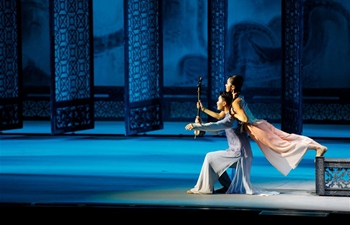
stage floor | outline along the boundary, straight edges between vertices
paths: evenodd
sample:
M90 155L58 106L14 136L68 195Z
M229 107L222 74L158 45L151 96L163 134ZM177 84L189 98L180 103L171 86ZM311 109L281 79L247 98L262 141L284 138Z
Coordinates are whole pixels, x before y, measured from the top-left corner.
M105 122L97 124L94 130L55 136L49 134L50 128L48 122L26 122L26 126L22 129L2 132L0 136L0 202L2 209L60 208L119 209L119 218L131 210L152 210L152 215L159 212L165 214L164 210L176 210L177 215L181 211L195 210L206 211L206 215L211 215L208 211L236 213L238 217L250 212L257 216L272 215L314 218L324 218L338 216L350 216L350 196L318 196L315 192L315 151L308 151L297 168L285 177L268 162L254 141L251 141L254 157L251 175L253 185L264 190L281 192L279 195L261 196L237 194L190 195L185 192L195 185L205 154L210 151L227 149L226 137L214 137L209 135L194 139L190 131L184 131L185 124L177 123L165 124L166 129L136 136L124 136L124 125ZM350 126L328 126L312 125L304 128L304 134L327 146L328 150L324 158L350 158Z

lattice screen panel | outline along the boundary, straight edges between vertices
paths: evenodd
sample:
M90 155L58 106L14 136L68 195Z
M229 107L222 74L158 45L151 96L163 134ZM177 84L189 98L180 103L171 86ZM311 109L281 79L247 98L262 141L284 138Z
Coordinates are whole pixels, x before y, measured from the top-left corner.
M21 59L22 55L21 50L20 13L20 0L2 0L0 3L0 101L0 130L6 130L20 128L23 126L22 115L21 89L22 85L21 69Z
M125 98L126 110L126 133L129 135L163 128L162 109L161 101L162 97L163 77L163 73L161 23L161 1L153 0L124 0L125 27L124 25L127 42L125 46L126 64L125 82L126 92Z
M301 74L302 41L302 23L303 19L302 14L302 0L289 0L287 1L282 1L282 52L283 56L282 65L282 108L281 115L282 113L281 127L284 132L302 134L302 94L301 79L302 73Z
M208 25L208 35L209 39L208 41L209 51L208 55L209 61L209 70L208 95L208 107L212 108L216 105L216 101L221 91L225 89L225 84L228 77L227 73L226 64L226 57L227 33L227 7L228 5L227 0L210 0L208 4L208 11L209 16ZM212 120L212 118L210 117L207 119Z
M53 65L52 74L52 88L51 92L52 114L52 133L58 133L94 128L93 71L93 62L92 9L92 0L54 0L50 2L50 8L52 12L51 18L53 43L52 44Z

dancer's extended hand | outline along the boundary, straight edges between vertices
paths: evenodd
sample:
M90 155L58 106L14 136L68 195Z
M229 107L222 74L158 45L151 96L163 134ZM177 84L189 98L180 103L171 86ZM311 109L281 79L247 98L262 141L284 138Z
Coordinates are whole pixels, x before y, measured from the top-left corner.
M186 125L185 128L187 130L192 130L194 128L193 123L190 123ZM202 123L202 119L198 116L196 116L195 121L195 123Z
M186 131L187 130L192 130L194 127L192 123L188 124L185 126Z

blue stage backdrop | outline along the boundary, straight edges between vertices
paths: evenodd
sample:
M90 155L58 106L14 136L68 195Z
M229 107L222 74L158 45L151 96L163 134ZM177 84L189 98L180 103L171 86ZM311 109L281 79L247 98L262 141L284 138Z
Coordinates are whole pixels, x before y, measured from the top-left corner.
M228 74L239 73L246 76L247 81L246 85L252 87L280 87L281 71L281 1L259 0L229 0L228 5L228 69ZM312 8L313 1L305 5L305 27L303 70L304 78L303 87L308 88L350 88L350 82L350 21L350 1L343 0L321 1L333 3L322 7ZM206 82L208 50L207 25L207 10L208 6L206 0L173 0L163 2L164 68L164 86L182 86L195 87L199 76L205 77L202 82ZM93 0L93 17L95 64L95 86L124 86L124 75L123 0ZM23 60L24 85L49 85L50 68L49 27L49 0L22 0Z
M246 78L246 88L258 88L266 90L281 88L281 54L281 0L228 0L228 7L226 65L227 70L223 76L239 73ZM312 89L304 93L320 94L325 99L322 94L332 89L331 96L341 100L345 95L337 96L337 90L350 90L350 13L350 0L322 0L318 1L306 0L304 4L302 80L304 89ZM198 77L202 76L204 90L208 83L208 0L163 0L162 8L163 36L163 63L164 71L163 78L165 94L169 93L177 95L186 93L180 88L192 88L196 91ZM94 84L98 92L109 91L109 96L116 96L114 100L107 103L111 105L108 111L100 113L96 110L96 116L103 119L114 119L119 120L125 118L122 111L125 63L124 42L124 21L123 8L124 0L93 0L94 69ZM42 86L45 93L50 83L49 0L21 0L22 15L23 83L26 88ZM49 118L50 112L28 112L24 106L25 119L36 118ZM305 120L330 119L328 115L321 115L317 118L312 116L320 109L306 111L309 115L305 115ZM344 106L344 101L338 110L334 107L327 110L349 112L349 102ZM342 120L346 119L344 115L337 115ZM179 119L183 118L182 114Z

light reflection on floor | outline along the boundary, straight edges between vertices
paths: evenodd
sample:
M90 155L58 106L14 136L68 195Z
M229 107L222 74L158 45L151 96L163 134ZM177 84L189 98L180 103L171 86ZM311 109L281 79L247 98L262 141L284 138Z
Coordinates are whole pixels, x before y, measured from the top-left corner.
M350 197L344 197L316 196L315 191L315 151L308 151L297 168L285 177L270 165L259 149L255 142L251 142L254 154L251 180L255 186L272 191L279 191L281 195L267 197L243 195L187 195L186 190L194 186L205 154L210 151L221 150L227 147L226 138L208 136L195 139L190 136L176 136L148 135L136 137L82 134L59 136L28 134L9 132L0 135L0 184L0 202L56 203L63 202L89 203L136 204L193 205L209 207L219 206L251 208L265 208L317 210L350 211ZM316 139L329 149L325 156L329 158L350 158L350 138L345 140L343 135L343 139ZM43 131L43 127L36 125L31 130ZM172 132L182 130L181 123ZM336 131L341 131L346 137L346 133L342 127ZM330 133L327 126L324 130L325 135ZM104 130L113 129L108 125ZM320 129L317 129L317 135L320 135Z

